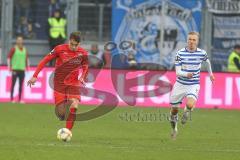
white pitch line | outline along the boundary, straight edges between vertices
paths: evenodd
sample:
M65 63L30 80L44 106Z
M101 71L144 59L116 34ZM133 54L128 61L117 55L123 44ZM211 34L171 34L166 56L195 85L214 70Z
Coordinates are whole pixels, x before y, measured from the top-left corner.
M236 153L240 153L240 150L238 149L200 149L184 148L174 148L175 151L184 151L207 152L221 152ZM93 146L84 145L81 145L71 144L71 142L62 142L66 144L61 145L52 143L47 144L43 144L41 143L35 145L40 146L57 147L90 147L92 148ZM105 145L104 147L106 147L112 149L141 149L146 150L146 147L135 147L119 146ZM173 150L173 148L159 148L157 149L164 150ZM95 148L99 147L97 148L102 148L103 146L95 146L94 145Z

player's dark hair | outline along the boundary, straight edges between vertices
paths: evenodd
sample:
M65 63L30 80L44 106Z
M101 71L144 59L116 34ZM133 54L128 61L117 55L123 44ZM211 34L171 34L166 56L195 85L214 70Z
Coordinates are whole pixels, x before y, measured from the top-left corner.
M79 31L74 31L76 32L72 32L70 35L70 41L72 39L77 42L79 42L77 43L81 42L81 32Z
M24 38L25 37L21 34L18 34L16 37L16 39L20 38Z
M236 44L234 47L234 49L240 49L240 44Z

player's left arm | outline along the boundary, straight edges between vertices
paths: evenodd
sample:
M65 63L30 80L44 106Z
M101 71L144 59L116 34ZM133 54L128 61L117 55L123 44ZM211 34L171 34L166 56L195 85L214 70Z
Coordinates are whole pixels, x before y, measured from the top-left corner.
M54 50L56 49L53 50L41 60L36 69L32 77L27 83L27 85L31 87L33 85L34 85L37 80L37 77L40 72L44 67L47 63L58 56L58 53L58 52Z
M87 81L86 80L88 73L88 56L87 51L83 56L82 65L81 63L82 67L82 73L80 79L79 79L82 84L83 84Z
M25 64L26 62L26 69L29 70L30 64L29 56L28 55L28 51L26 54Z
M208 74L210 75L210 79L212 82L216 79L215 78L212 71L211 64L211 63L207 55L207 52L206 55L204 59L205 63L206 61L206 65L208 72Z

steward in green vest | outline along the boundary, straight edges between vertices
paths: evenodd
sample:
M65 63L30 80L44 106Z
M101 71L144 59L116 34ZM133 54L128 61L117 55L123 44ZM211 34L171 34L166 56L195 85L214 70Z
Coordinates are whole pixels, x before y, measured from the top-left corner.
M66 39L66 25L67 23L65 18L61 17L61 11L59 10L55 10L53 16L48 18L48 26L49 42L50 50L53 50L56 46L64 43ZM50 66L54 66L53 61L50 61Z
M240 74L240 45L236 45L235 44L234 49L229 56L228 61L228 71L231 72L239 72Z
M15 101L13 95L14 87L17 79L19 79L18 101L21 103L23 103L25 102L21 100L22 91L22 87L25 75L25 71L27 68L29 64L28 60L28 56L26 48L23 45L23 38L22 36L18 36L16 40L16 45L13 47L11 49L8 55L8 67L11 72L12 72L12 76L11 91L10 98L13 103L15 103Z
M56 39L54 38L59 38L60 36L65 39L66 39L65 29L66 25L66 20L67 19L63 18L50 17L49 19L48 17L48 21L50 28L49 33L50 37Z

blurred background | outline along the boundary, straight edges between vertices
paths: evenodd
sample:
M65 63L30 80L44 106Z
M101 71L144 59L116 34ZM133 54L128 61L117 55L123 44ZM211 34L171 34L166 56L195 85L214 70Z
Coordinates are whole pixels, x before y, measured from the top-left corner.
M51 27L49 24L49 18L54 17L55 12L59 12L61 18L64 18L66 22L65 29L66 35L77 30L81 31L83 39L82 45L89 50L93 50L92 54L104 61L105 67L109 67L111 62L111 56L121 53L126 56L127 62L132 61L133 67L137 65L141 63L153 63L162 66L153 69L165 68L169 70L173 70L174 56L177 50L186 45L186 40L187 32L192 31L199 31L201 35L200 42L200 46L207 51L213 66L213 71L222 72L228 71L227 66L229 54L233 51L234 46L240 43L240 13L238 0L146 0L63 0L0 0L0 14L1 32L0 37L1 41L0 45L1 51L0 56L1 58L0 65L7 65L7 55L11 47L15 42L16 35L23 35L27 49L28 49L31 66L36 66L41 58L50 51L52 47L49 35L49 30ZM126 67L122 61L115 60L111 67L122 68ZM109 41L115 42L116 46L107 51L103 49ZM95 59L91 61L93 67L99 67ZM128 46L130 41L132 45L125 50L121 46Z
M197 160L239 160L240 150L240 129L239 125L240 119L240 6L240 0L0 0L0 124L1 128L0 135L0 160L11 159L38 160L59 159L85 159L89 160L110 159L118 160L129 159L146 160L173 159L182 160L190 159ZM53 90L51 77L54 73L54 61L49 64L40 72L37 83L31 88L26 83L32 76L40 60L50 52L56 45L67 42L70 33L78 30L82 32L81 46L89 50L89 64L90 68L86 87L81 89L81 101L78 112L85 122L76 122L73 132L73 139L69 144L56 141L56 131L65 125L65 121L59 121L55 115ZM179 125L179 138L174 142L170 140L169 109L169 102L170 92L176 79L176 74L174 70L174 62L176 51L186 46L187 34L191 31L196 31L200 33L200 42L199 47L207 51L216 80L212 84L203 62L200 83L201 87L196 107L190 120L185 126ZM24 36L24 48L20 42L19 35ZM26 67L29 63L25 61L27 54L30 64L30 68ZM13 71L10 67L10 58L12 62ZM182 108L186 105L183 100Z

